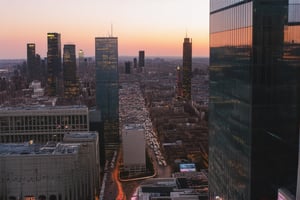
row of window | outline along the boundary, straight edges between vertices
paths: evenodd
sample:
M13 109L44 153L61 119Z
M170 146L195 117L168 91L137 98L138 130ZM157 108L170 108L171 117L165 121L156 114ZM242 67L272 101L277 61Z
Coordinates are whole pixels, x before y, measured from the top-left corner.
M248 46L248 47L252 46L252 27L248 27L244 28L226 31L215 33L210 34L210 47L233 47L243 47Z
M229 7L227 6L231 6L238 3L245 1L246 0L210 0L210 8L211 12L224 8Z
M40 125L59 124L63 125L68 124L87 124L87 116L83 115L74 115L72 116L31 116L11 117L0 117L0 123L1 127L4 126L23 126L34 125L32 126Z
M249 3L244 4L228 9L210 15L210 33L214 33L219 32L230 30L243 28L252 26L253 22L252 20L253 18L253 8L252 10L253 5L250 1Z

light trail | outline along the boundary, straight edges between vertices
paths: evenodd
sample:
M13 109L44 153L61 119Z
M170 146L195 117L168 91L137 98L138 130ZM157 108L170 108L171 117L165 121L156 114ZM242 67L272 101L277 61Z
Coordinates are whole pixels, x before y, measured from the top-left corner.
M118 178L119 170L119 166L120 154L119 152L118 157L116 161L116 165L112 174L113 178L115 181L117 185L118 191L118 197L117 195L116 200L126 200L126 196L123 191L122 185L119 180Z

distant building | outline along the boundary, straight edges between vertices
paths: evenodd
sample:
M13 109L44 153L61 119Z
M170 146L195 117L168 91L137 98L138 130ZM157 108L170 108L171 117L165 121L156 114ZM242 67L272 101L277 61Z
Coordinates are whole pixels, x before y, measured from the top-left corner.
M134 58L133 61L133 66L136 70L137 66L137 58Z
M71 44L66 44L65 46L64 44L63 61L63 70L64 90L64 97L67 98L73 98L78 96L79 94L79 85L77 81L76 66L76 54L75 45Z
M95 48L96 70L96 103L97 109L100 109L101 113L101 118L103 121L104 125L105 149L117 150L119 143L119 93L118 70L118 37L95 37Z
M122 131L123 156L124 170L135 173L133 172L141 172L145 171L146 167L146 149L145 134L145 130L142 124L129 124L125 125Z
M88 199L95 200L99 194L100 180L99 157L97 154L99 146L98 141L97 134L92 132L82 132L78 133L71 133L66 135L63 143L49 143L42 145L31 143L21 143L0 144L0 166L1 176L6 181L0 181L0 199L6 199L15 200L20 199L59 200Z
M183 93L182 82L182 68L179 67L181 66L177 66L176 71L177 75L176 82L176 96L179 97L183 97Z
M35 44L33 43L28 43L27 46L27 72L29 80L33 80L33 74L35 73L36 67L36 55Z
M140 67L144 67L145 65L145 51L141 50L140 52L139 50L139 55L138 66Z
M183 76L182 86L183 90L183 97L187 100L191 100L191 88L192 70L192 40L189 38L184 38L183 49L183 64L182 68Z
M89 127L88 108L84 106L29 106L25 107L10 107L0 108L0 143L6 143L25 142L31 140L37 143L45 143L49 141L62 141L64 134L68 132L81 131L88 131Z
M30 88L33 90L33 93L31 97L34 98L36 98L44 96L44 90L41 86L41 82L36 80L32 81L29 87Z
M131 63L132 62L129 61L125 62L125 72L126 74L130 74L131 72Z
M79 59L78 66L78 72L77 70L78 77L83 78L83 76L85 73L87 69L86 70L87 64L87 60L84 55L84 51L81 49L80 48L78 55Z
M47 62L47 95L50 96L58 96L61 91L61 78L62 74L61 59L61 35L58 33L48 33L47 36L48 41Z

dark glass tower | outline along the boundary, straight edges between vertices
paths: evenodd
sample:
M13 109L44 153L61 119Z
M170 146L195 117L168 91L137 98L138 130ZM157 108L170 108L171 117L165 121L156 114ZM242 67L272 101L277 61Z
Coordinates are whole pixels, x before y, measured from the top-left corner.
M277 199L276 195L278 188L296 182L297 174L299 122L299 100L300 38L300 27L300 0L234 0L230 1L210 0L210 88L209 119L209 181L210 199L237 200L260 200Z
M77 84L76 67L76 54L75 45L71 44L66 44L65 46L64 44L63 61L63 69L64 89L64 97L66 98L70 98L78 96L79 90L79 88Z
M183 70L182 68L183 76L182 85L183 93L183 97L187 100L191 100L191 87L192 69L192 40L189 38L184 38L183 49Z
M36 57L35 44L33 43L28 43L27 46L27 72L29 80L33 81L33 75L35 71L36 65Z
M144 67L145 65L145 51L141 51L143 50L139 51L139 58L138 63L139 67Z
M59 33L48 33L47 36L48 43L47 60L47 73L48 71L47 80L47 95L52 96L58 96L61 91L61 83L60 83L62 75L61 62L61 37Z
M104 124L104 131L105 149L117 149L119 142L119 97L118 90L119 86L118 81L118 37L96 37L95 40L96 74L96 103L97 107L101 112L101 118Z

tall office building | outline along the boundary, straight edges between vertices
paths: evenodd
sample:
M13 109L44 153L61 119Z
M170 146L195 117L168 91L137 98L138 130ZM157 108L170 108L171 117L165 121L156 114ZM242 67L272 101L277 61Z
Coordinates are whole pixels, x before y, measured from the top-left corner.
M101 110L101 118L104 124L104 133L105 149L116 149L119 143L119 99L118 86L119 88L118 79L118 37L96 37L95 40L96 76L96 102L97 108Z
M86 70L87 61L84 55L84 51L81 49L80 49L78 54L79 58L78 71L77 70L78 76L78 77L83 78L84 76L84 72L85 74Z
M58 33L48 33L47 36L48 43L47 60L47 73L48 71L47 78L47 94L50 96L58 96L61 91L61 75L62 71L61 66L61 35Z
M134 64L133 65L134 68L137 68L137 58L134 58L133 61Z
M63 70L64 90L64 97L66 98L70 98L78 96L79 92L79 87L77 83L76 68L76 60L75 45L71 44L66 44L65 46L64 44L63 61Z
M182 83L183 93L183 97L187 100L191 100L191 87L192 69L192 40L189 38L184 38L183 49L183 70L182 68L183 74L183 79Z
M144 67L145 65L145 51L141 51L143 50L139 51L139 58L138 63L139 67Z
M244 1L236 0L230 1L210 0L210 71L209 136L209 181L210 199L237 200L247 200L276 199L277 188L296 182L297 174L299 122L299 102L300 38L300 0L252 0Z
M29 80L33 80L33 74L35 70L36 66L36 57L35 44L33 43L28 43L27 46L27 72Z
M126 74L130 74L131 70L131 63L132 62L129 61L125 62L125 72Z

